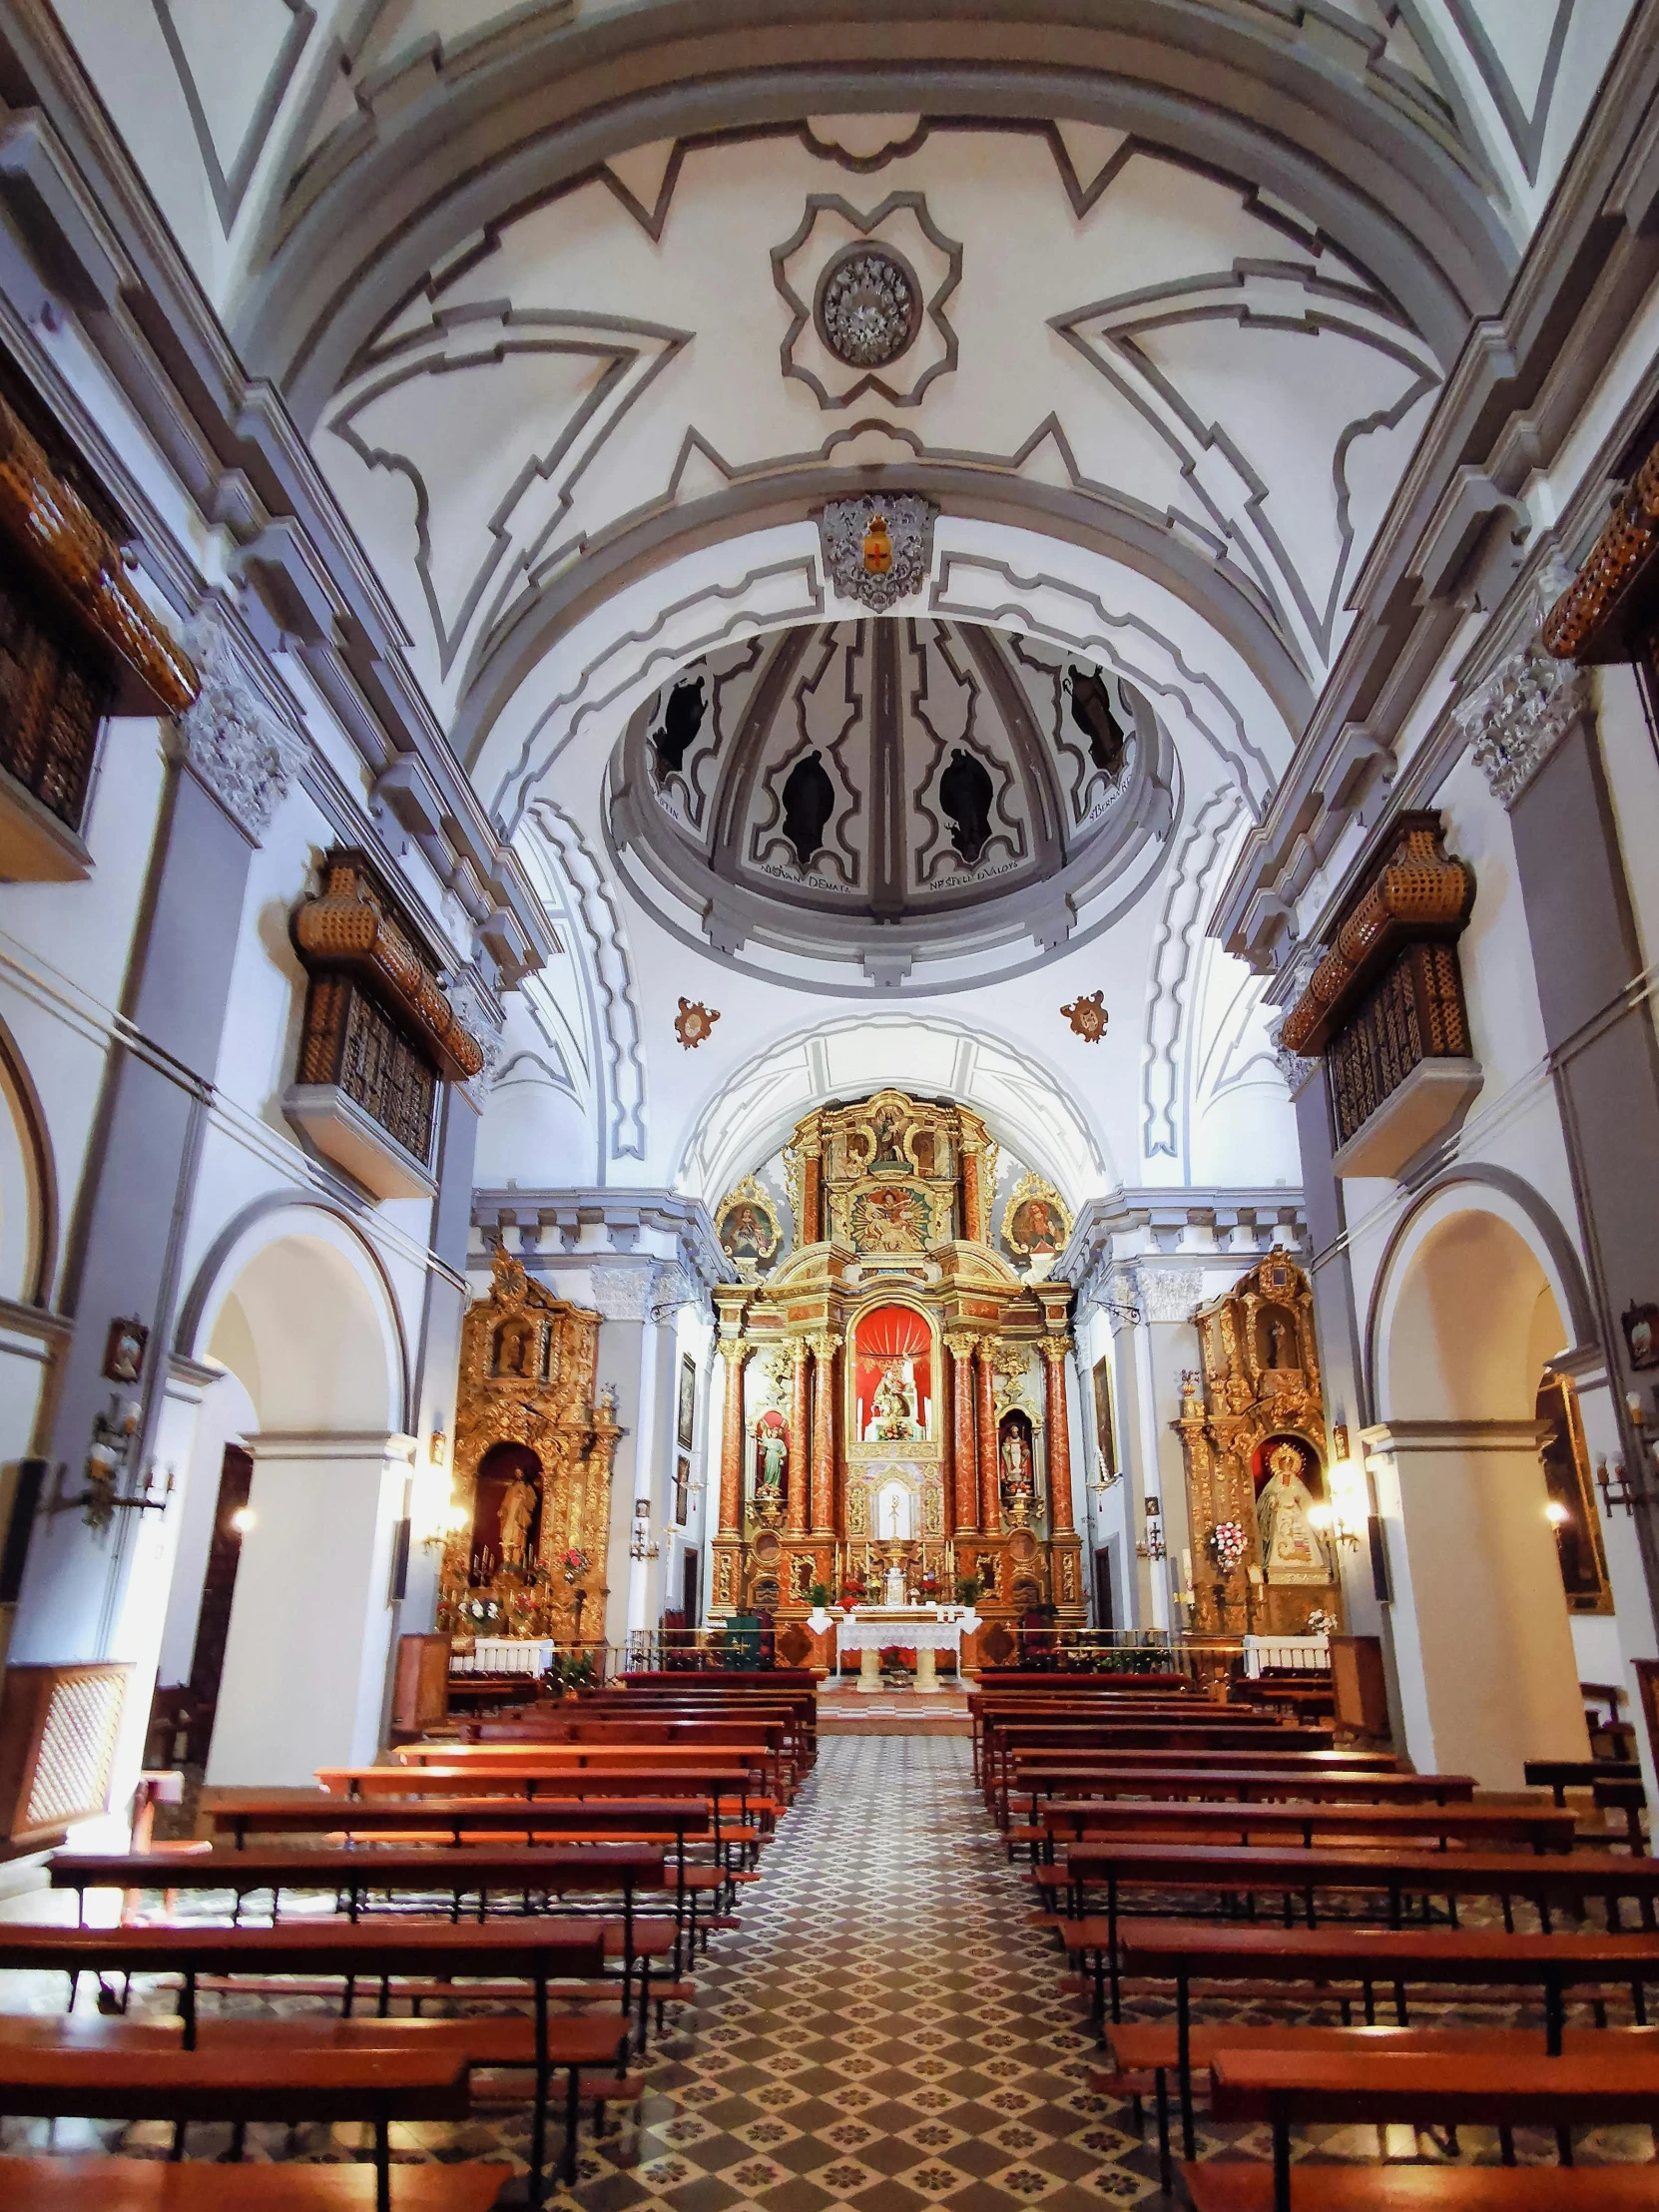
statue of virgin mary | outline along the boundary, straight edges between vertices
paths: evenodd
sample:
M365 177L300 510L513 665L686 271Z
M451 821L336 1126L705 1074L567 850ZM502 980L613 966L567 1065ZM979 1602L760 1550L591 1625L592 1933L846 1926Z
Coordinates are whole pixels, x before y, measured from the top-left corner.
M1264 1574L1268 1583L1325 1583L1336 1579L1326 1546L1310 1515L1316 1501L1303 1478L1303 1455L1293 1443L1282 1441L1269 1454L1270 1475L1256 1502Z

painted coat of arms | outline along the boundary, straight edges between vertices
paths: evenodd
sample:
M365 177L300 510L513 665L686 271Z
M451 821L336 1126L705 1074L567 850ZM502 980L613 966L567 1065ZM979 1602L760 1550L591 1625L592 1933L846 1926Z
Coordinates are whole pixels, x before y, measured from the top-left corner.
M821 546L826 569L837 591L879 614L921 589L931 563L932 533L937 510L918 494L899 494L887 497L877 494L828 502L820 517Z

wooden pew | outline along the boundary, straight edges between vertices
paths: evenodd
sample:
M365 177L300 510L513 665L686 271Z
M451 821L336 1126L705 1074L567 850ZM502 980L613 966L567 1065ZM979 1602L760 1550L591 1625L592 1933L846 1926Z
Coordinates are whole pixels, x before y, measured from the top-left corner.
M1241 2027L1233 2023L1195 2024L1190 2036L1190 2061L1195 2077L1208 2079L1215 2057L1222 2051L1344 2052L1362 2057L1371 2052L1479 2053L1494 2059L1537 2056L1537 2032L1516 2028L1280 2025ZM1177 2033L1173 2024L1140 2022L1109 2026L1106 2037L1116 2071L1096 2070L1090 2076L1092 2086L1108 2096L1130 2095L1139 2108L1138 2075L1153 2074L1161 2186L1173 2194L1174 2172L1169 2136L1167 2079L1177 2065ZM1564 2031L1563 2052L1591 2056L1614 2045L1645 2048L1659 2055L1659 2027L1607 2027ZM1267 2212L1271 2190L1254 2200ZM1376 2168L1339 2170L1377 2173Z
M513 1767L399 1766L316 1770L319 1787L328 1794L355 1800L425 1797L521 1798L535 1802L705 1798L715 1807L722 1840L739 1840L738 1830L751 1831L758 1842L772 1836L778 1805L773 1799L752 1795L750 1769L739 1764L714 1761L673 1773L643 1766L600 1769L549 1767L531 1753Z
M594 1981L604 1972L605 1943L591 1924L545 1919L476 1925L407 1920L375 1926L328 1924L238 1929L201 1927L88 1930L0 1924L0 1968L85 1974L179 1974L183 1981L180 2008L186 2050L197 2045L198 1985L202 1975L313 1974L351 1982L358 1978L452 1973L458 1969L493 1978L512 1976L531 1983L534 2012L532 2064L535 2078L531 2152L531 2203L537 2203L545 2155L549 2081L555 2069L568 2073L564 2177L574 2178L581 2070L614 2057L619 2080L625 2074L629 2029L622 2015L550 2019L548 1985L561 1980Z
M275 2050L269 2046L171 2051L44 2048L0 2041L0 2112L34 2117L172 2121L179 2128L195 2121L229 2121L237 2126L259 2121L368 2121L374 2131L374 2202L377 2212L392 2212L388 2127L393 2120L465 2119L469 2110L466 2062L454 2047L416 2050Z
M1376 1806L1349 1803L1181 1804L1121 1803L1048 1804L1043 1819L1057 1841L1069 1841L1076 1851L1086 1838L1125 1842L1138 1839L1174 1843L1290 1843L1312 1850L1317 1841L1338 1845L1376 1838L1379 1848L1392 1848L1409 1839L1427 1839L1444 1845L1510 1845L1542 1853L1571 1854L1576 1828L1572 1815L1547 1807L1459 1805Z
M1069 1806L1092 1800L1144 1799L1165 1802L1269 1802L1291 1800L1310 1803L1444 1804L1472 1802L1475 1786L1472 1776L1379 1774L1369 1770L1328 1769L1314 1773L1247 1767L1127 1767L1102 1770L1043 1764L1015 1767L1014 1794L1028 1800L1028 1827L1042 1821L1044 1802L1057 1799Z
M1375 1982L1392 1983L1400 2022L1406 2025L1404 1991L1409 1983L1537 1988L1544 1999L1546 2052L1560 2054L1567 1992L1578 1987L1627 1987L1639 2025L1645 2023L1643 1985L1659 1978L1659 1935L1512 1936L1489 1931L1409 1930L1279 1929L1226 1927L1194 1922L1124 1920L1118 1930L1119 1954L1125 1974L1175 1981L1184 2157L1193 2157L1195 2141L1190 2050L1192 1981L1197 1978L1361 1983L1369 2020Z
M1616 2048L1604 2054L1487 2057L1476 2053L1335 2053L1223 2050L1212 2062L1212 2108L1218 2119L1269 2123L1273 2129L1272 2212L1293 2212L1290 2130L1298 2124L1388 2124L1393 2121L1452 2127L1472 2121L1507 2128L1526 2124L1568 2130L1579 2124L1652 2124L1659 2102L1659 2053ZM1605 2201L1593 2192L1581 2198L1586 2207ZM1189 2183L1206 2169L1188 2166ZM1195 2205L1217 2201L1199 2197L1195 2185Z
M1622 1897L1637 1901L1645 1931L1655 1931L1654 1901L1659 1897L1659 1867L1653 1861L1611 1854L1523 1856L1466 1851L1435 1852L1249 1848L1116 1842L1073 1845L1067 1853L1068 1916L1059 1931L1065 1949L1095 1955L1095 2016L1100 2018L1109 1982L1112 2020L1121 2017L1118 1942L1121 1891L1127 1887L1206 1891L1253 1900L1260 1892L1283 1896L1285 1926L1292 1925L1292 1893L1300 1896L1307 1927L1317 1926L1315 1900L1320 1892L1386 1895L1390 1928L1405 1926L1405 1901L1411 1896L1500 1898L1507 1932L1513 1934L1512 1899L1522 1898L1536 1910L1543 1933L1550 1933L1552 1904L1581 1909L1593 1897L1606 1902L1610 1933L1618 1933L1617 1904ZM1104 1921L1088 1917L1087 1891L1104 1886L1108 1903Z
M1282 1778L1289 1792L1304 1781L1317 1782L1327 1777L1357 1781L1368 1776L1403 1780L1409 1787L1424 1779L1357 1762L1351 1764L1336 1753L1278 1754L1253 1745L1239 1750L1194 1753L1014 1751L1005 1788L995 1807L1000 1827L1011 1825L1015 1799L1028 1792L1071 1797L1122 1795L1108 1786L1124 1774L1165 1775L1195 1782L1206 1776L1244 1773L1255 1776ZM1217 1798L1229 1793L1217 1788Z
M795 1786L793 1759L787 1744L789 1730L783 1721L656 1718L618 1720L605 1716L590 1718L557 1713L506 1732L488 1725L480 1727L475 1743L446 1747L419 1745L398 1747L402 1763L429 1761L439 1749L450 1749L453 1763L483 1764L496 1757L507 1763L529 1751L578 1749L617 1754L637 1764L646 1746L655 1755L667 1747L699 1754L726 1750L748 1760L762 1772L769 1793L788 1802Z
M228 2180L223 2166L84 2156L0 2157L0 2202L11 2212L225 2212ZM373 2212L377 2177L370 2166L286 2162L246 2164L238 2168L233 2189L238 2212ZM507 2164L427 2162L394 2165L390 2174L389 2212L489 2212L512 2175Z
M1033 1724L989 1720L984 1751L986 1798L1001 1825L1006 1825L1006 1805L1015 1754L1048 1752L1062 1756L1090 1751L1149 1751L1230 1754L1234 1764L1244 1763L1250 1751L1319 1751L1333 1749L1333 1732L1256 1723L1246 1726L1091 1724Z

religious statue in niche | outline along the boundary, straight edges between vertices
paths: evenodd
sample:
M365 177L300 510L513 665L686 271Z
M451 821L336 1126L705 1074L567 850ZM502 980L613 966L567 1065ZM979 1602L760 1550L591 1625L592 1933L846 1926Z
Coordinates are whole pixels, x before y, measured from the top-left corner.
M1070 713L1074 725L1086 741L1091 765L1115 782L1123 768L1127 745L1126 736L1113 707L1104 681L1098 671L1085 666L1072 665L1063 683L1070 696Z
M497 1376L531 1380L538 1372L536 1353L536 1331L530 1323L520 1319L504 1322L494 1337L492 1372Z
M467 1579L471 1588L487 1587L502 1570L521 1575L534 1569L542 1503L543 1480L540 1459L529 1446L504 1440L491 1447L481 1458L475 1480L472 1537Z
M982 763L960 746L953 749L951 759L938 784L939 804L951 828L951 844L967 867L975 867L990 837L990 813L994 795L993 783Z
M853 1380L855 1434L860 1442L900 1442L924 1439L929 1435L932 1388L932 1339L927 1320L913 1308L895 1304L878 1307L865 1314L856 1325L853 1341Z
M1294 1320L1286 1310L1276 1305L1265 1305L1258 1311L1256 1323L1257 1363L1267 1387L1275 1390L1294 1385L1300 1381L1301 1364Z
M1335 1579L1335 1571L1325 1541L1310 1516L1318 1499L1309 1481L1324 1486L1308 1446L1299 1439L1280 1436L1267 1439L1257 1452L1257 1519L1264 1574L1268 1583L1326 1583Z
M1028 1171L1016 1181L1005 1206L1001 1231L1003 1248L1023 1262L1027 1280L1036 1281L1048 1276L1071 1234L1071 1216L1057 1190L1045 1180Z
M834 788L817 749L806 753L795 765L783 786L783 832L794 851L799 867L805 872L824 843L824 833L834 809Z
M773 1410L762 1415L756 1429L757 1502L764 1515L771 1508L781 1508L786 1498L786 1485L790 1454L786 1428L781 1414Z
M998 1454L1002 1503L1006 1510L1017 1517L1030 1511L1035 1499L1035 1485L1031 1425L1028 1416L1020 1410L1005 1414L1000 1424Z
M717 1237L724 1252L737 1268L741 1279L751 1281L770 1271L782 1247L782 1230L778 1213L770 1196L754 1177L747 1177L726 1198L717 1212Z

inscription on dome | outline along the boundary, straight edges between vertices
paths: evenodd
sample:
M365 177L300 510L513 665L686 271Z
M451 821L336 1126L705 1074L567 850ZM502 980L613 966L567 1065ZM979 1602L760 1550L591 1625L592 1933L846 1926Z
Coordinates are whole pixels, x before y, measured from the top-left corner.
M920 288L910 269L898 255L881 246L858 245L847 249L830 264L819 286L815 315L823 341L839 360L852 367L874 369L893 361L911 345L919 329L922 307Z

